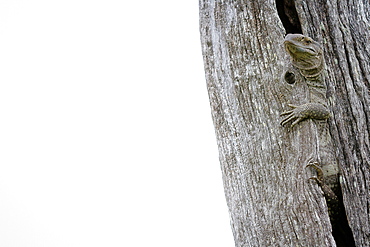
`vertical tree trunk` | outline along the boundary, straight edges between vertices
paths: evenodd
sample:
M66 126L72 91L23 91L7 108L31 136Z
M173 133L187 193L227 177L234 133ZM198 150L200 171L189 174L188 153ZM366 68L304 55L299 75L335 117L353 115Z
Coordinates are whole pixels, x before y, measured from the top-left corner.
M300 32L313 38L323 45L327 67L326 81L332 116L329 121L330 131L342 172L342 192L349 223L357 246L370 246L370 190L370 145L369 141L370 123L370 75L369 22L370 6L367 0L352 1L332 0L313 1L307 0L286 1L260 0L200 0L200 29L207 85L218 144L225 191L236 246L336 246L322 191L310 178L316 174L306 167L309 161L317 158L317 134L315 125L312 120L302 122L300 128L295 131L280 126L280 113L286 110L286 102L305 99L305 87L292 87L282 77L289 62L283 44L285 33Z

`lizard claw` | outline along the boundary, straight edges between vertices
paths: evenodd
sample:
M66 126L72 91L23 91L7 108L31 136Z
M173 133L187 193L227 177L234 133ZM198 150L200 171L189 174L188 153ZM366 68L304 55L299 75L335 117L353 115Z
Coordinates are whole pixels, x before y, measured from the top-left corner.
M312 161L308 163L306 167L310 167L314 168L317 172L317 177L312 177L308 179L310 179L315 180L321 188L323 190L325 198L326 198L327 202L337 203L338 201L338 197L328 185L324 183L324 178L322 169L319 164L318 162L312 162Z
M293 128L295 125L304 120L304 118L300 117L298 118L291 124L291 128Z
M323 180L324 176L324 173L323 175L321 167L319 163L320 162L312 162L312 161L308 163L306 167L311 167L315 169L317 173L317 176L319 180Z
M322 120L324 120L330 117L330 113L324 105L317 103L308 103L297 106L292 104L288 104L288 106L294 108L291 110L282 112L279 116L285 116L285 118L279 123L283 126L285 126L288 122L292 121L291 127L293 127L300 122L308 118Z
M312 162L312 161L308 163L306 167L307 169L307 167L311 167L315 169L317 173L317 177L314 177L308 178L314 180L321 186L323 182L323 173L322 169L319 164L318 162Z
M285 126L288 122L293 121L293 122L291 125L291 127L293 127L300 122L305 119L305 118L301 116L301 111L300 107L292 104L289 104L287 105L295 109L287 111L285 111L280 114L280 116L285 116L285 118L279 123L283 126Z
M280 114L280 116L286 115L290 114L289 115L293 113L295 111L293 110L288 110L290 111L285 111ZM291 104L289 104L287 105L293 108L297 108L298 106Z

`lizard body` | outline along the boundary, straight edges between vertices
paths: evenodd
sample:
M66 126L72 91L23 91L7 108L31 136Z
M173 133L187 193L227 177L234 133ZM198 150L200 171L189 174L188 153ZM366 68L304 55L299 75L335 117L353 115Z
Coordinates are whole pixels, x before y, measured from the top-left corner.
M307 166L315 169L318 177L310 178L316 181L323 191L327 203L329 215L333 226L335 225L340 209L340 205L342 196L339 181L339 166L334 153L334 148L330 134L328 123L325 121L331 116L327 106L326 89L323 74L325 64L322 50L319 44L310 38L300 34L288 34L285 39L284 44L286 50L290 56L293 70L285 73L285 80L290 84L295 83L295 78L298 77L306 84L308 102L299 105L287 104L294 109L283 112L280 116L284 116L281 125L286 126L290 125L291 129L305 119L313 119L317 130L318 149L317 154L317 159L310 162Z
M326 86L323 77L324 66L325 66L322 49L319 44L310 38L300 34L288 34L285 39L284 44L286 50L290 56L292 65L297 69L304 82L307 84L308 94L308 102L300 105L296 105L288 104L295 109L287 111L280 114L285 117L281 122L282 126L287 126L290 121L292 127L306 119L313 119L319 121L315 121L318 134L319 151L318 152L319 160L315 160L308 165L314 168L322 170L322 176L317 176L321 180L320 184L325 187L332 188L336 193L339 187L339 167L333 151L333 145L329 131L329 127L325 120L330 117L330 113L327 107ZM315 163L315 166L311 165ZM289 71L288 73L293 73Z

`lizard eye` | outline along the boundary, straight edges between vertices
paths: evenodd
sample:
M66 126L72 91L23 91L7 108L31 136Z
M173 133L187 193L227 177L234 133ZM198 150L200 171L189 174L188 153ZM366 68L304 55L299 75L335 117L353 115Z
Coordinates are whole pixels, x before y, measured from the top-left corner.
M305 38L304 40L306 44L311 44L312 42L312 40L308 38Z

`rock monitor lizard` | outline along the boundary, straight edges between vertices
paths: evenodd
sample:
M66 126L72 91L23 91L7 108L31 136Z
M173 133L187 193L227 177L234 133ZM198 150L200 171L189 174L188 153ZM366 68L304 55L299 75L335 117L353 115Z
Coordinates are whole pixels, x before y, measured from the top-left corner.
M288 104L291 109L282 113L283 119L280 125L294 127L302 121L309 119L313 119L317 130L317 137L318 149L317 154L318 160L313 160L308 163L307 167L313 167L317 172L317 177L310 178L316 181L323 191L327 204L329 214L333 228L333 233L341 236L344 231L350 231L348 225L344 229L342 225L343 218L346 220L345 212L342 200L342 195L339 181L340 175L339 165L334 153L334 148L327 121L330 116L330 112L327 105L326 88L323 73L325 65L322 48L318 43L309 37L299 34L289 34L285 37L284 44L285 48L291 59L292 68L285 73L285 81L290 84L294 84L298 80L303 81L306 85L307 95L306 99L308 102L298 105Z

